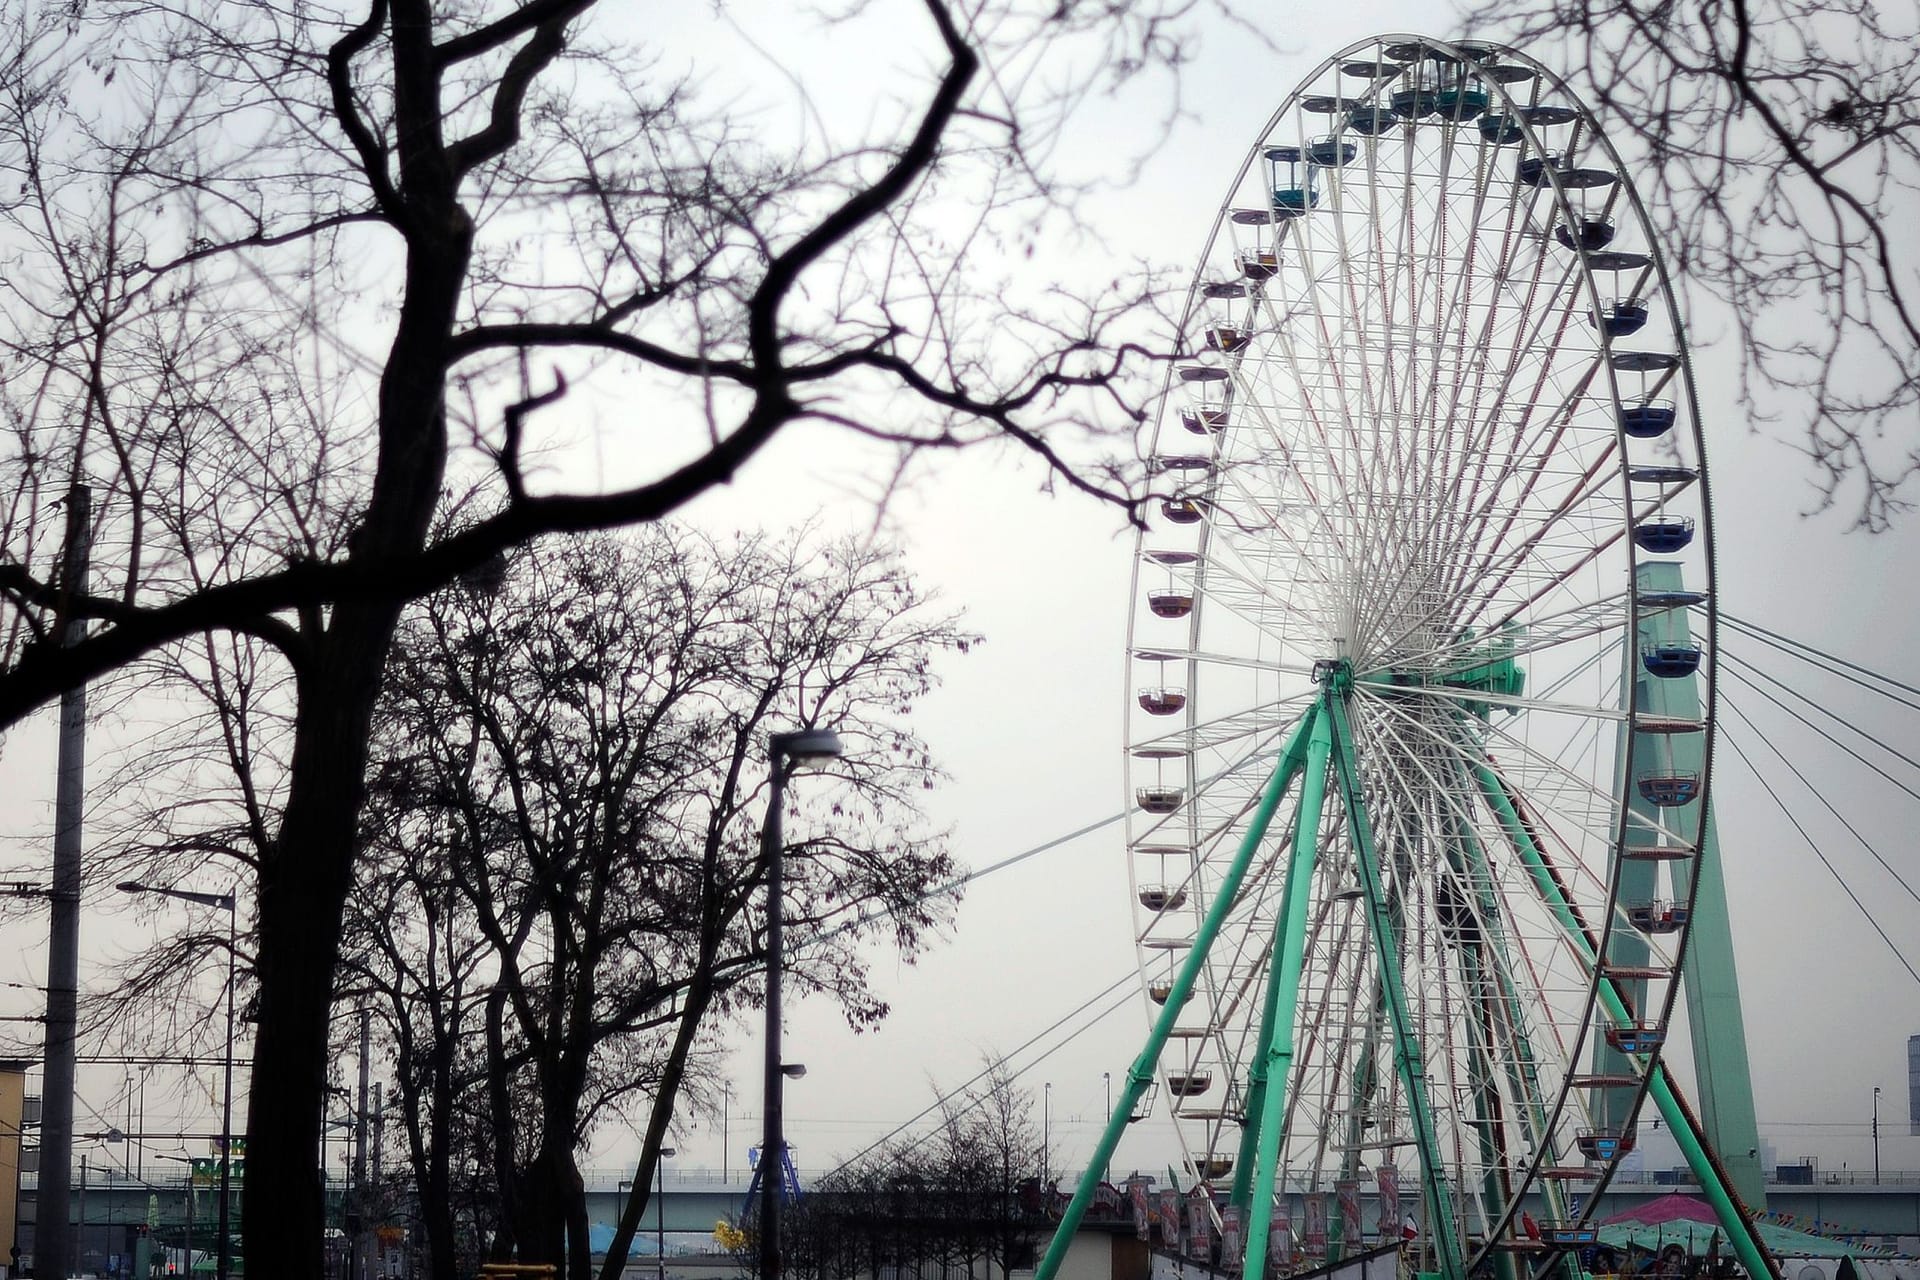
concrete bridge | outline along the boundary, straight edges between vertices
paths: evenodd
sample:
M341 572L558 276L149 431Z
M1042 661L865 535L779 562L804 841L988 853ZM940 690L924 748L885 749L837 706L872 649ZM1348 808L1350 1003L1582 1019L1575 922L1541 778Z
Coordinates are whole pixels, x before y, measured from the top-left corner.
M1920 1237L1920 1171L1883 1171L1876 1182L1871 1173L1790 1170L1792 1179L1768 1181L1768 1210L1793 1215L1803 1227L1819 1223L1833 1230L1897 1237ZM185 1180L175 1168L155 1167L140 1178L120 1170L90 1170L84 1192L76 1181L72 1211L78 1219L84 1206L85 1271L104 1273L109 1256L130 1254L137 1228L151 1220L170 1235L186 1223ZM750 1185L746 1170L669 1169L664 1178L664 1198L646 1209L634 1253L650 1255L663 1232L670 1252L710 1251L716 1222L738 1219ZM1671 1193L1699 1194L1699 1186L1667 1173L1640 1172L1619 1175L1602 1199L1602 1218L1650 1198ZM615 1222L626 1197L631 1171L587 1170L588 1221L606 1224ZM217 1206L217 1190L201 1187L193 1208L195 1229L210 1239ZM21 1192L22 1246L30 1252L35 1206L34 1178L28 1174ZM338 1213L343 1187L333 1184L329 1203ZM1063 1174L1060 1186L1070 1188L1076 1175ZM812 1181L809 1171L802 1170L802 1186ZM1362 1213L1370 1218L1376 1211L1369 1202Z

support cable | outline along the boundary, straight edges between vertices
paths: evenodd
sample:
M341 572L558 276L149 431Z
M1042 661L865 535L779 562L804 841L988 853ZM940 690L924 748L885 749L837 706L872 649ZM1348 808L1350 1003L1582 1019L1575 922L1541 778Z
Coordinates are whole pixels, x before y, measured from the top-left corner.
M1844 815L1766 735L1762 734L1750 718L1729 698L1723 698L1729 710L1766 745L1794 776L1869 854L1878 865L1891 876L1910 897L1920 903L1920 893L1877 851L1873 845Z
M1720 620L1733 624L1735 628L1770 643L1773 647L1812 665L1819 666L1853 683L1915 710L1920 710L1920 701L1910 701L1886 690L1873 688L1862 676L1882 683L1920 699L1920 689L1860 665L1732 615L1722 610L1717 614Z
M1744 668L1757 674L1768 683L1782 690L1798 701L1812 707L1915 769L1920 770L1920 762L1857 726L1852 724L1749 662L1723 654L1723 658L1731 668ZM1920 800L1920 792L1895 778L1885 770L1771 695L1759 690L1762 694L1815 733L1842 750L1911 797ZM1743 674L1736 672L1743 679L1758 690L1758 686Z
M1757 769L1732 735L1726 735L1726 743L1741 760L1847 896L1909 974L1920 986L1920 974L1899 949L1811 837L1799 820L1783 802L1773 787Z
M972 1077L937 1097L934 1102L866 1147L836 1164L825 1176L844 1170L899 1136L943 1107L950 1100L989 1076L997 1063L990 1063ZM1032 1036L998 1060L1003 1063L1020 1054L1059 1030L1088 1009L1127 985L1138 982L1138 969L1130 969L1117 979L1070 1011ZM1096 1025L1131 1002L1133 992L1129 991L1074 1033L1078 1034ZM1044 1061L1069 1041L1063 1041L1015 1073L1016 1077ZM980 1103L976 1101L956 1114L963 1114Z

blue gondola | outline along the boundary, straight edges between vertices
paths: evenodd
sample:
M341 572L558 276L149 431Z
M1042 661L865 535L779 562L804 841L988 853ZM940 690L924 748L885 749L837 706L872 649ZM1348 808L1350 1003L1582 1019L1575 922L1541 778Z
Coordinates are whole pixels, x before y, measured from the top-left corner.
M1620 1154L1624 1154L1633 1148L1633 1139L1629 1131L1587 1130L1576 1134L1576 1144L1581 1153L1591 1159L1610 1160Z
M1554 233L1557 240L1564 246L1590 252L1602 249L1611 243L1616 233L1614 223L1608 218L1582 218L1576 228L1564 222L1557 224Z
M1642 663L1649 674L1662 679L1680 678L1692 675L1697 671L1702 659L1702 648L1695 644L1656 644L1642 647Z
M1483 138L1496 145L1507 145L1520 141L1525 135L1519 119L1508 115L1485 115L1478 121L1478 128Z
M1663 808L1684 806L1696 800L1700 793L1700 780L1698 774L1647 774L1637 780L1638 791L1649 804Z
M1434 90L1422 88L1409 88L1395 91L1391 96L1390 103L1395 113L1404 118L1419 118L1432 115L1439 109L1438 96Z
M1650 318L1647 306L1637 299L1622 299L1603 307L1596 318L1600 326L1608 336L1617 337L1630 336L1644 327Z
M1310 187L1287 187L1275 189L1272 195L1273 206L1277 214L1284 217L1299 216L1317 205L1319 201L1319 192Z
M1555 155L1525 157L1516 166L1516 179L1522 184L1536 186L1546 185L1550 182L1549 169L1560 169L1564 171L1564 166L1559 157Z
M1485 90L1470 85L1442 87L1435 95L1436 106L1439 113L1451 119L1461 121L1471 120L1482 115L1488 109L1490 98Z
M1306 149L1307 159L1314 165L1325 168L1338 168L1357 158L1358 149L1355 144L1343 141L1335 136L1315 140Z
M1691 517L1662 515L1648 518L1636 525L1633 534L1635 543L1643 550L1657 554L1670 554L1682 550L1690 544L1694 535L1695 523Z
M1642 439L1656 438L1664 434L1672 428L1676 420L1676 410L1672 403L1664 401L1652 401L1643 404L1622 406L1619 412L1621 428L1629 436Z
M1625 1027L1608 1027L1604 1034L1608 1045L1621 1053L1636 1054L1650 1052L1660 1046L1664 1039L1664 1031L1656 1025L1643 1024Z
M1319 197L1310 180L1304 186L1300 182L1298 166L1303 157L1302 148L1289 146L1274 146L1266 149L1263 154L1267 162L1271 189L1271 208L1276 216L1285 219L1299 216L1317 205ZM1283 180L1279 170L1284 164L1288 171Z
M1705 592L1683 589L1644 591L1637 594L1637 602L1641 610L1651 610L1689 607L1703 603L1707 597Z
M1378 136L1387 132L1400 123L1399 116L1389 107L1368 104L1356 108L1349 114L1349 124L1355 131L1368 136Z

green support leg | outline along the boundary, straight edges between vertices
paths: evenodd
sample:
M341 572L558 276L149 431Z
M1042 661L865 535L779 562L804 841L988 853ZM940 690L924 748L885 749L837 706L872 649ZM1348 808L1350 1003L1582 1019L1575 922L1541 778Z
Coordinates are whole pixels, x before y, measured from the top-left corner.
M1151 1083L1159 1058L1229 910L1234 905L1253 859L1288 786L1302 768L1311 732L1320 717L1317 706L1303 715L1263 791L1235 857L1217 891L1146 1044L1126 1076L1122 1096L1101 1137L1075 1193L1036 1272L1036 1280L1055 1280L1061 1265L1135 1105Z
M1656 1061L1649 1093L1680 1145L1689 1166L1714 1209L1731 1247L1753 1280L1781 1280L1777 1264L1761 1243L1729 1190L1729 1182L1695 1132L1692 1114L1680 1101L1662 1062ZM1476 764L1474 773L1484 796L1531 875L1537 889L1576 950L1589 966L1598 965L1593 943L1565 897L1507 792L1504 782L1485 764ZM1598 981L1598 994L1605 1014L1620 1025L1630 1021L1627 1005L1612 980L1602 977Z
M1236 1159L1229 1204L1240 1208L1245 1222L1245 1212L1250 1203L1255 1163L1257 1159L1260 1116L1265 1103L1268 1075L1267 1057L1272 1044L1278 1009L1279 986L1270 979L1266 987L1259 1037L1248 1076L1248 1086L1242 1120L1242 1136ZM1282 942L1277 925L1271 948L1276 955Z
M1332 740L1332 725L1324 710L1316 716L1307 754L1281 913L1276 925L1269 981L1276 1018L1266 1057L1266 1087L1258 1114L1257 1174L1253 1183L1245 1243L1243 1275L1260 1279L1265 1273L1286 1105L1286 1088L1294 1054L1294 1024L1304 956L1305 926ZM1257 1120L1250 1110L1249 1122Z
M1419 1156L1429 1239L1435 1249L1443 1280L1466 1280L1466 1266L1459 1237L1451 1228L1450 1196L1442 1163L1440 1146L1426 1086L1425 1064L1413 1026L1399 955L1389 933L1388 906L1378 858L1354 754L1352 734L1341 689L1330 689L1324 705L1333 722L1335 770L1341 789L1369 916L1376 955L1393 1035L1396 1069L1407 1098Z

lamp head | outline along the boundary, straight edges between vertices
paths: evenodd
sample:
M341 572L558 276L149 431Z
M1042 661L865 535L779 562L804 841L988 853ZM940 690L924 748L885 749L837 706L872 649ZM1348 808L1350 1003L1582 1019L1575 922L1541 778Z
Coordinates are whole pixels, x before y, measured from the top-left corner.
M782 1075L791 1079L803 1078L807 1073L806 1065L800 1063L783 1063L780 1069Z
M771 734L769 740L770 755L776 760L783 757L796 762L840 757L843 753L843 744L838 734L831 729L805 729Z

